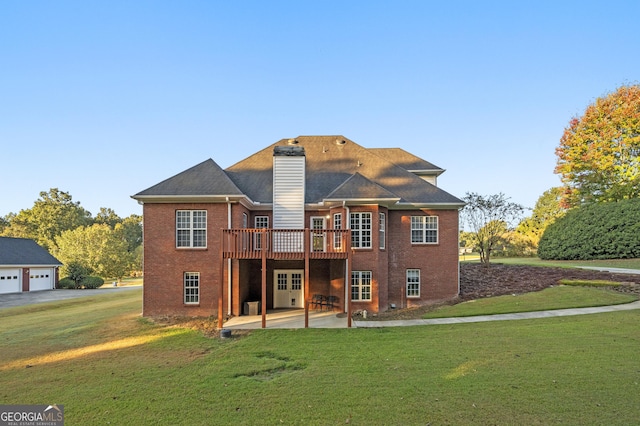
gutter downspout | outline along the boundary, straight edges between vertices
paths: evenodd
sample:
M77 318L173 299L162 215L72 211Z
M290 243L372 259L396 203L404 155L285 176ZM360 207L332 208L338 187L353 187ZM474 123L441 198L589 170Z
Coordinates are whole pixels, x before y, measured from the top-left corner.
M228 316L230 316L232 311L231 307L232 299L232 275L231 271L232 261L230 257L227 261L227 271L228 271L227 275L228 297L227 303L228 309ZM229 197L226 197L227 204L228 208L228 223L227 228L230 229L232 228L232 217L231 202L229 201Z

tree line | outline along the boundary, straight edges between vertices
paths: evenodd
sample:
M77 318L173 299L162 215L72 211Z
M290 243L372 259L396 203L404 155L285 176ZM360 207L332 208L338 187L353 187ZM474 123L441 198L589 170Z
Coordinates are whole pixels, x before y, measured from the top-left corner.
M523 219L524 206L513 203L503 194L485 196L468 192L463 199L466 203L461 215L461 222L467 231L460 234L461 247L472 247L480 253L482 263L489 265L491 255L524 256L536 255L548 259L591 259L632 258L640 256L640 215L640 85L623 85L614 91L597 99L586 108L582 116L572 118L563 133L556 151L557 162L555 173L560 175L563 186L551 188L540 196L530 216Z
M110 208L101 208L95 217L78 202L73 201L72 196L68 193L52 187L48 192L40 192L39 197L31 208L12 213L0 218L0 236L32 239L45 248L64 265L61 269L61 276L66 276L70 273L69 266L84 268L88 273L105 278L120 280L124 277L134 275L142 270L142 215L131 215L122 219Z

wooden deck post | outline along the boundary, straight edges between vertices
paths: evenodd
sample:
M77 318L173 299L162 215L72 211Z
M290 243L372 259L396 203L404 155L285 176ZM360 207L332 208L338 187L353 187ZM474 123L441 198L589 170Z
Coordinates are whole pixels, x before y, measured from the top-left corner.
M310 273L309 269L310 262L309 258L310 256L310 243L311 245L310 230L305 228L304 235L304 296L305 302L304 306L305 312L305 328L309 328L309 293L310 285L309 281L310 277Z
M262 296L261 307L262 321L261 326L263 329L266 328L266 313L267 309L266 305L267 301L267 244L270 244L270 241L267 241L267 232L264 228L261 233L262 267Z
M218 322L217 327L219 330L223 328L224 314L224 256L222 247L221 246L220 255L220 266L219 283L218 306ZM224 234L223 237L224 240Z

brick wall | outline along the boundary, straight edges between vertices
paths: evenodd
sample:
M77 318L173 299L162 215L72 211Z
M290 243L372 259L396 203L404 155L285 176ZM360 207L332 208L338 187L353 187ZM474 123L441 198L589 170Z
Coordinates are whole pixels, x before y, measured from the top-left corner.
M188 203L190 204L145 204L143 209L144 219L144 283L143 316L174 315L201 316L209 316L217 314L220 271L219 247L221 235L220 229L227 227L227 204ZM176 210L207 210L207 248L188 249L176 247ZM200 272L200 303L196 305L184 305L183 274L186 272Z
M398 307L416 306L454 298L458 293L459 278L458 257L458 210L425 210L423 211L389 211L388 229L389 261L389 303L394 303ZM438 217L438 244L411 244L411 216L433 215ZM421 286L419 298L407 298L405 290L406 269L420 269Z

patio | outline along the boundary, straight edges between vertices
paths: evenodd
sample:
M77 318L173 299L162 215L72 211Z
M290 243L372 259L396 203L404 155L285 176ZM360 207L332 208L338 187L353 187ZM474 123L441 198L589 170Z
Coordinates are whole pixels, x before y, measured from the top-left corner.
M267 311L266 318L266 329L287 329L304 328L304 309L278 309L276 310ZM347 316L338 312L316 311L309 310L309 328L347 328ZM222 328L234 330L261 329L262 315L245 315L231 318L223 324Z

